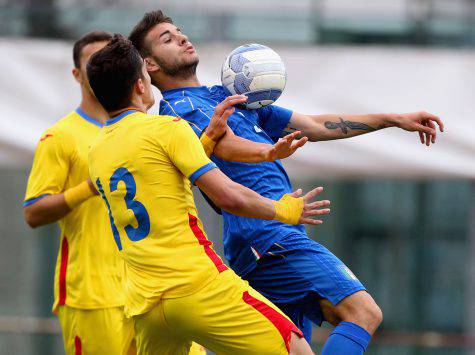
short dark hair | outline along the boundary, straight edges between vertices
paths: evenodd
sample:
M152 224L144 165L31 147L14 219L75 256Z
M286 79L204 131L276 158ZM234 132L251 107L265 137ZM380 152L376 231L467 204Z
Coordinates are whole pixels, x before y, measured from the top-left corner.
M90 85L96 97L105 110L109 112L118 110L129 106L134 84L139 78L143 77L142 72L143 60L137 50L132 44L130 40L119 34L115 34L109 44L91 56L86 68Z
M73 48L73 59L75 68L80 68L80 58L84 47L92 43L107 41L111 40L113 36L112 33L106 31L100 30L94 30L84 35L75 42Z
M157 25L161 23L169 23L173 24L172 19L166 15L160 10L154 10L156 11L147 12L139 22L138 22L129 35L129 38L140 53L144 57L150 55L148 47L145 44L145 38L151 29Z

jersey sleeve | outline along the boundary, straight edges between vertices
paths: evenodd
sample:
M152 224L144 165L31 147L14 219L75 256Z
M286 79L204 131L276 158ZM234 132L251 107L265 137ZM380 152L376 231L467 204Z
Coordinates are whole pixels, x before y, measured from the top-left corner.
M180 117L188 123L198 137L202 137L201 136L203 132L209 124L212 116L213 112L206 112L196 106L193 102L189 97L183 97L183 99L179 101L175 107L175 102L162 100L160 107L160 114L164 115L168 115L176 117Z
M65 146L61 140L65 138L59 133L48 129L41 138L36 149L32 167L29 177L27 187L25 198L23 206L27 206L47 195L54 194L62 193L68 175L70 163L70 157Z
M185 120L180 119L178 120L174 120L169 123L169 131L167 143L165 148L170 159L175 166L193 183L201 176L205 173L217 167L207 156L200 141L189 125Z
M270 137L275 141L276 141L283 136L283 132L289 122L293 112L291 110L274 105L270 105L259 109L257 111L259 119L259 125L267 134Z

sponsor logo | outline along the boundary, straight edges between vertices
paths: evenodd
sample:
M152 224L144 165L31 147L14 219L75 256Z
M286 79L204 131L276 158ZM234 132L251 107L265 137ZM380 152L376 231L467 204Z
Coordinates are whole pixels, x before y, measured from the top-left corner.
M181 117L178 116L176 117L171 121L176 122L177 122L181 120Z
M50 134L47 134L41 138L40 141L41 142L47 139L48 138L52 137L54 135Z
M181 99L183 100L179 100L175 102L174 101L174 105L177 105L179 103L184 103L185 102L185 98Z
M261 133L262 131L263 130L256 125L254 125L254 129L256 133Z

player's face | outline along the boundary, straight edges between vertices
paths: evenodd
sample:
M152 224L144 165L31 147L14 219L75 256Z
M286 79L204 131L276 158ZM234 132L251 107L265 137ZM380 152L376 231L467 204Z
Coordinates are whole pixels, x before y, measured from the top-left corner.
M80 68L73 68L73 74L75 78L83 87L92 92L92 89L90 88L86 70L86 66L91 56L98 51L105 47L109 43L106 41L102 41L98 42L94 42L89 44L82 48L80 59Z
M161 23L154 27L146 36L145 41L149 48L151 54L151 58L159 68L164 73L170 76L179 76L186 77L195 74L197 65L199 61L197 53L194 47L189 41L186 35L183 34L179 28L172 24L168 23Z

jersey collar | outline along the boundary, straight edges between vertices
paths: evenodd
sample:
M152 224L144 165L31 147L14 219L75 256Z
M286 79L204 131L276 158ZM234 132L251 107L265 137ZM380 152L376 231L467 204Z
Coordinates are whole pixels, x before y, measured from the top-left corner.
M78 107L75 111L78 115L87 121L99 127L103 127L103 124L99 122L93 118L87 115L82 109Z
M123 118L138 111L133 109L125 111L118 115L109 119L105 124L107 126L109 126L119 121Z

